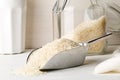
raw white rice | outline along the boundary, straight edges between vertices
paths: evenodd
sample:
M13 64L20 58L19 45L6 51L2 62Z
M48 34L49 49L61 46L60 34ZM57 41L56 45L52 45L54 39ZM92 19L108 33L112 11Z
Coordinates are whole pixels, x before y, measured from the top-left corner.
M73 36L70 38L68 38L74 41L79 43L80 42L85 42L99 37L104 35L105 33L105 27L106 21L105 20L105 16L104 16L100 17L100 18L96 20L92 20L87 22L84 22L76 27L74 31ZM104 39L103 41L100 41L90 45L89 48L88 53L93 54L99 54L103 53L103 52L106 44Z
M51 58L58 53L65 50L68 50L77 46L78 46L78 44L68 39L62 38L63 39L59 39L47 44L48 45L43 46L42 48L35 51L33 53L30 57L27 64L22 68L16 71L18 72L15 73L25 75L35 75L40 74L43 72L39 71L40 67L44 66L45 65L48 60L49 62L50 57Z

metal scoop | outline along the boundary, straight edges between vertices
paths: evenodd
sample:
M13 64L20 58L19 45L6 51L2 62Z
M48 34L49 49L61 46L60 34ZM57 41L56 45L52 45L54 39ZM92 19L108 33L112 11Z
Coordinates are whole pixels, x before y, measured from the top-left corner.
M81 43L78 44L80 45L76 47L69 50L64 51L60 52L51 58L44 66L40 67L40 70L44 71L53 70L62 69L69 68L82 65L84 62L86 55L87 55L88 45L97 41L98 41L102 40L106 38L110 35L112 35L112 33L109 33L105 35L95 39L91 40L87 42ZM30 56L34 51L28 56L27 60L27 62Z

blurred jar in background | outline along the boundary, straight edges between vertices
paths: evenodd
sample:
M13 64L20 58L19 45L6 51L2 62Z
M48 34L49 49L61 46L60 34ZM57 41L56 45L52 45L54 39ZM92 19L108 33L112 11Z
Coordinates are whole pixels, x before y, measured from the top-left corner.
M92 20L100 18L100 17L105 15L105 9L97 3L97 0L90 0L91 4L85 11L84 21L85 19L85 21L90 20Z
M0 54L7 54L20 53L24 51L25 49L25 35L26 19L26 0L0 0Z

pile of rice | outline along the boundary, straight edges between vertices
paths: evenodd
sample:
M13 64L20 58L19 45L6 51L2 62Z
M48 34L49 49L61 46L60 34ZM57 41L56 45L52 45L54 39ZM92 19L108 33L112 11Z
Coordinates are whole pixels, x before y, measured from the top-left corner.
M28 63L22 68L17 70L16 73L16 74L29 75L38 75L42 73L44 72L39 71L40 68L46 64L49 60L50 59L55 55L60 52L63 51L71 49L77 46L78 46L78 44L68 39L62 38L60 39L59 39L47 44L41 48L33 52L29 58Z
M105 33L105 29L106 23L105 16L104 16L100 17L100 18L96 20L92 20L90 21L84 22L78 25L75 29L73 33L68 35L64 36L64 38L67 38L74 41L78 43L81 42L86 42L93 39L97 38L104 35ZM89 48L88 53L91 54L101 54L105 52L103 52L106 44L105 40L101 40L103 41L100 41L90 45Z
M52 42L47 44L41 48L33 52L29 59L27 64L22 68L17 70L16 73L16 74L29 75L38 75L42 73L44 73L39 70L39 69L45 65L50 59L58 53L62 51L68 50L73 48L79 45L76 43L84 42L97 38L105 34L105 17L102 17L97 20L89 21L90 22L85 22L81 24L76 27L73 33L68 36L64 36L64 38L58 39ZM97 52L97 54L102 53L103 50L105 46L105 40L101 41L100 41L96 43L90 45L89 48L88 52L92 54L96 54ZM69 39L66 39L67 38Z
M99 37L104 35L105 33L105 16L101 17L99 19L87 22L85 22L77 26L74 32L73 40L77 42L85 42ZM91 54L102 54L104 50L105 46L105 40L101 41L100 41L90 45L89 48L88 52Z

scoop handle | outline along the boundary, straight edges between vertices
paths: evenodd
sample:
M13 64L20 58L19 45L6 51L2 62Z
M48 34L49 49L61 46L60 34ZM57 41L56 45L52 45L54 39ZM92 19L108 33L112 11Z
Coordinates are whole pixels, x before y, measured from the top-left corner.
M111 31L110 33L108 33L102 36L95 39L91 40L87 42L88 44L92 43L103 40L107 38L111 35L112 35Z

